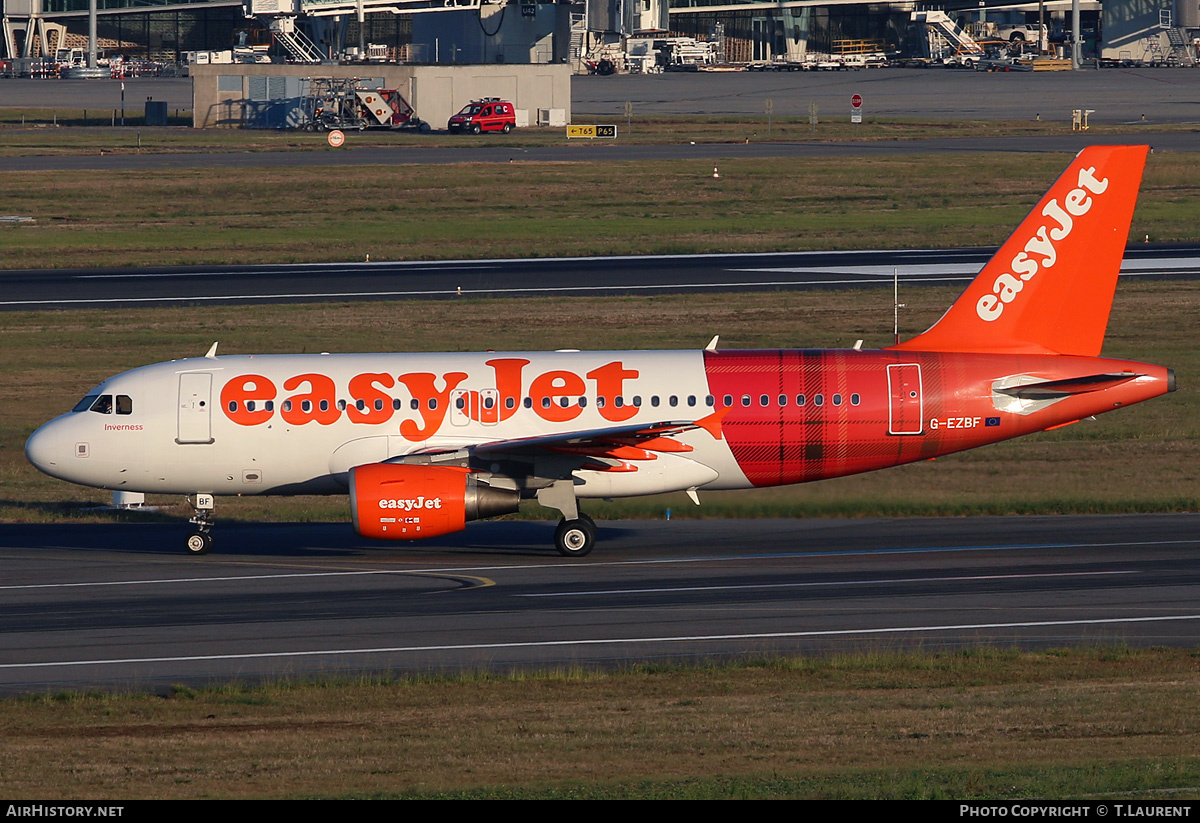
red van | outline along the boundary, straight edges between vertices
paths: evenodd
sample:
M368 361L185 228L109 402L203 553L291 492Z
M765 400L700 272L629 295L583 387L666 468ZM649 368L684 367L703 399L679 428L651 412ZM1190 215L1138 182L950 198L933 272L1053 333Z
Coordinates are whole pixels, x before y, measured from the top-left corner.
M485 98L473 101L449 119L447 127L451 133L463 132L477 134L486 131L497 131L507 134L516 126L515 109L512 103L498 98Z

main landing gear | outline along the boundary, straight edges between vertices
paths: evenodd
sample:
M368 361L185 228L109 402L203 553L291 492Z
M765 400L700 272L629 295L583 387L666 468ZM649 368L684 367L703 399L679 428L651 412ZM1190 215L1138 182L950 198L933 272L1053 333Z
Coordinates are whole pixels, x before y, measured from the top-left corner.
M596 545L597 529L593 520L579 511L572 480L560 480L547 487L538 490L537 495L538 502L545 507L555 509L561 512L564 518L558 525L555 535L555 547L561 556L577 558L588 555Z
M187 537L186 546L189 553L193 555L203 555L209 553L213 546L213 538L211 532L213 523L211 518L214 507L213 495L204 493L197 493L193 505L193 516L188 520L195 528Z
M595 546L597 534L597 528L591 517L579 512L577 518L561 520L555 532L555 546L560 555L567 557L582 557L588 555Z

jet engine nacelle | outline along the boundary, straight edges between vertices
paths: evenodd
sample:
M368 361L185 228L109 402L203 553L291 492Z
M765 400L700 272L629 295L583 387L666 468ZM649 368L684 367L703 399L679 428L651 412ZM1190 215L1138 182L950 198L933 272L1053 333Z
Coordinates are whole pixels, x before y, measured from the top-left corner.
M350 472L349 488L354 529L361 536L379 539L417 539L433 537L462 530L466 521L501 515L517 511L519 506L519 491L495 488L479 481L468 468L378 463L354 467Z

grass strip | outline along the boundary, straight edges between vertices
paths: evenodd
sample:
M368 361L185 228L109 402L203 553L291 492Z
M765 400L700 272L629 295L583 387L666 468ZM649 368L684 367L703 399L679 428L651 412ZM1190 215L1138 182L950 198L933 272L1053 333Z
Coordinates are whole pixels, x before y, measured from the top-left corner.
M167 174L143 171L7 172L0 180L0 201L33 222L0 224L0 268L28 268L363 261L458 259L507 257L746 252L856 248L929 248L1000 244L1061 170L1067 156L1013 154L943 155L933 164L924 156L866 157L838 164L821 159L720 160L721 179L712 178L713 160L539 164L390 165L347 168L260 168L233 177L181 166ZM1181 241L1194 239L1200 204L1200 168L1186 155L1154 154L1150 159L1131 233L1136 240Z
M758 659L695 666L641 665L617 672L570 667L554 671L227 685L206 688L176 687L166 694L61 693L0 700L0 788L8 798L681 798L1137 798L1182 800L1200 797L1200 715L1194 711L1199 659L1194 651L1109 647L1029 652L975 647L957 652L900 652L881 648L831 656Z

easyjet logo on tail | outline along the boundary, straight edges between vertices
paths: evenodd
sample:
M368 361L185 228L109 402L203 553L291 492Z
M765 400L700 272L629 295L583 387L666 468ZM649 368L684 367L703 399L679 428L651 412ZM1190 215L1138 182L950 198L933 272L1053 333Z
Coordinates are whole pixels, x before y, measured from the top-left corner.
M1094 167L1080 169L1076 187L1067 192L1061 205L1057 198L1051 199L1040 213L1050 221L1038 228L1009 263L1009 270L997 276L992 285L992 293L984 295L977 301L976 314L984 321L991 322L1001 317L1007 305L1013 302L1021 292L1025 284L1043 270L1054 266L1058 256L1056 244L1065 240L1072 232L1076 218L1083 217L1093 206L1093 195L1102 195L1108 188L1109 178L1097 180Z

